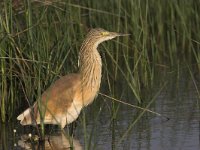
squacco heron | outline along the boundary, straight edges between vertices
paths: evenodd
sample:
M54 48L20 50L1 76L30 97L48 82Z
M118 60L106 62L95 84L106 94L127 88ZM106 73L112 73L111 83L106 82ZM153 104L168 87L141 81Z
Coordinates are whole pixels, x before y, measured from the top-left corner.
M33 105L27 109L17 117L21 124L23 125L40 124L41 120L46 124L57 124L61 125L62 130L66 124L69 124L77 119L79 115L82 108L93 102L94 98L97 96L100 86L101 80L102 66L102 62L101 57L97 49L98 45L103 42L114 38L120 36L124 36L127 34L121 34L113 32L109 32L105 30L100 28L91 29L89 33L87 34L86 38L83 42L79 54L79 72L75 73L69 74L60 78L45 91L42 95L40 99L40 105L37 100ZM41 110L43 114L41 118Z

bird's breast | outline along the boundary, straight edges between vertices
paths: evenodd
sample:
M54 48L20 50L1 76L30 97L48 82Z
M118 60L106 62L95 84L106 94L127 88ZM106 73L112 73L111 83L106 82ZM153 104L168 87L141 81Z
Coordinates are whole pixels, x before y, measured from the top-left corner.
M99 85L97 88L97 86L92 88L90 87L84 87L80 88L76 94L75 95L74 99L76 102L77 103L83 106L83 107L88 105L93 102L94 99L98 93L99 89Z

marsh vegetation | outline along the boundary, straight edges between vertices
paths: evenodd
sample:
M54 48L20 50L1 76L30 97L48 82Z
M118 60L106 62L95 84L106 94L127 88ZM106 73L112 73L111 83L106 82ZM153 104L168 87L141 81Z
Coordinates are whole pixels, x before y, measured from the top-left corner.
M191 123L195 123L199 115L200 101L200 89L199 85L200 79L200 1L192 0L175 0L173 1L151 0L139 1L141 0L111 1L113 0L89 1L47 1L33 0L31 1L5 0L0 3L0 105L1 109L0 116L2 126L6 123L13 124L16 120L16 116L24 109L35 102L44 90L52 84L59 77L69 73L78 71L78 54L81 43L90 28L99 27L112 31L132 34L128 37L120 38L104 43L99 48L103 62L103 73L100 93L96 101L83 111L78 122L78 128L77 135L83 136L85 149L99 149L95 144L99 139L95 137L100 135L100 131L96 131L101 128L99 120L107 122L109 129L107 133L103 132L109 137L110 149L117 149L122 147L121 143L129 141L132 136L136 134L138 137L142 137L140 130L135 134L131 134L134 128L140 129L139 126L144 122L150 126L141 126L150 130L151 119L149 125L147 120L157 117L162 121L169 117L176 118L169 112L178 113L177 119L181 116L181 112L172 110L170 108L177 109L177 106L184 106L183 111L187 110L189 115L193 110L195 115L187 121L186 130L191 131ZM1 142L8 138L2 127L1 134ZM177 95L181 93L186 93L183 101L179 100ZM165 115L164 102L169 110ZM166 92L169 99L163 96ZM147 136L146 141L152 137ZM192 133L200 130L197 128ZM141 145L136 149L142 149ZM170 103L169 108L167 105L168 101ZM103 114L107 111L107 115ZM118 132L121 127L123 129ZM21 133L24 131L19 129ZM16 128L14 124L12 127Z

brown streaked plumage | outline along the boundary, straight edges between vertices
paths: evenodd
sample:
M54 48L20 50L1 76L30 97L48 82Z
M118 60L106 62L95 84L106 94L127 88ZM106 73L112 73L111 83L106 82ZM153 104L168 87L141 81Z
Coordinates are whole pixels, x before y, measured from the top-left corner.
M21 124L24 125L36 124L40 124L40 119L43 118L44 124L60 124L63 129L67 123L68 124L76 120L80 113L81 109L91 103L94 99L98 92L100 85L101 79L102 63L100 55L97 49L98 45L104 41L112 39L118 36L122 36L126 34L121 34L113 32L109 32L101 28L97 28L90 30L82 44L79 55L79 72L75 74L69 74L60 78L53 84L42 94L41 98L41 102L39 105L38 101L31 107L30 107L17 117ZM42 111L42 117L40 115Z

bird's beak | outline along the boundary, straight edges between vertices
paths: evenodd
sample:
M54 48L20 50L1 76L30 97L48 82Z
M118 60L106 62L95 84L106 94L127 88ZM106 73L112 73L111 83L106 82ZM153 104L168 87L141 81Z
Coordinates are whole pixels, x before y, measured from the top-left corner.
M117 37L118 36L129 36L131 34L128 34L118 33Z
M115 36L115 37L120 36L129 36L131 34L126 34L113 32L111 34Z

